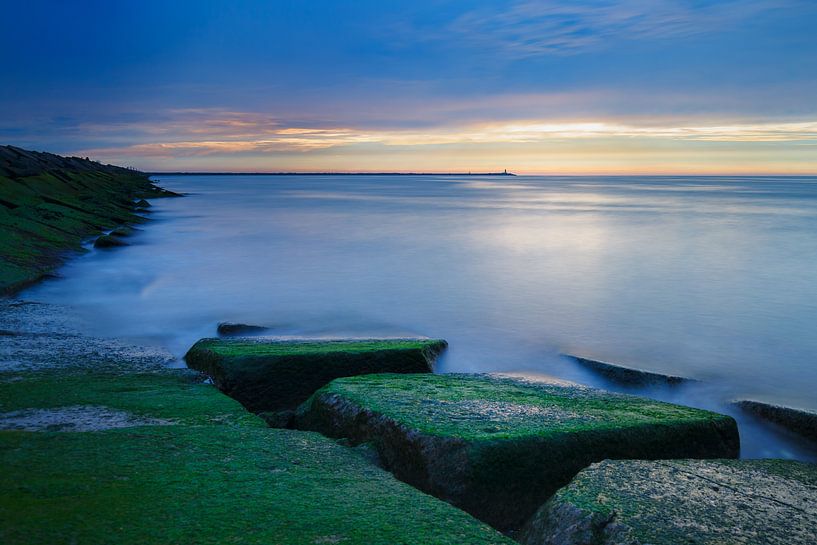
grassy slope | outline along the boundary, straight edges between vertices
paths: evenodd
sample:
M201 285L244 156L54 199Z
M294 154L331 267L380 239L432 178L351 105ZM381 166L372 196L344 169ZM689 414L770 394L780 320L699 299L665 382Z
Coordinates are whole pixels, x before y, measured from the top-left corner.
M129 374L60 371L0 374L0 413L21 409L72 406L105 406L142 416L174 421L173 425L145 426L90 432L0 431L0 542L7 544L113 543L129 544L160 543L392 544L397 543L511 543L495 531L454 508L417 491L369 463L361 454L314 433L270 429L212 386L192 381L189 372L171 371Z
M122 224L142 222L143 218L135 214L134 199L173 195L154 186L147 176L138 172L75 158L65 158L51 154L31 152L8 146L0 146L0 294L13 292L48 274L61 263L65 254L82 250L81 242L87 237Z

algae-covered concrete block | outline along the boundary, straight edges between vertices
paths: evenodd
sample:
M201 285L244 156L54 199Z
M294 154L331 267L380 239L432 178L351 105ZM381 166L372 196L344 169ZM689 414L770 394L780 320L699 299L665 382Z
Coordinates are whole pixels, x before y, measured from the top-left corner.
M817 412L780 406L762 402L749 400L741 400L734 403L738 407L755 415L765 420L772 422L813 441L817 442Z
M548 497L590 463L608 458L736 457L740 448L736 423L732 418L706 411L583 387L536 383L479 375L396 375L383 374L337 379L317 392L299 408L294 422L297 428L319 431L329 436L349 438L352 443L372 442L385 465L399 478L460 507L503 531L517 529Z
M685 377L662 374L644 370L581 357L563 353L564 357L600 375L610 381L621 385L642 387L653 386L675 386L696 381Z
M185 356L188 366L208 374L220 389L254 412L293 410L319 388L336 378L362 374L387 372L400 373L420 373L432 371L434 362L447 345L443 340L405 339L322 341L273 341L261 339L203 339L196 343Z
M664 461L604 461L580 472L568 486L560 490L533 516L520 535L524 545L674 545L692 543L696 545L748 544L755 545L812 545L817 542L817 466L800 462L776 460L670 460Z
M360 453L315 433L272 429L212 386L193 379L191 371L156 370L152 372L95 373L83 369L0 373L0 527L0 542L4 545L110 545L190 544L303 545L325 544L362 545L427 544L450 545L513 545L513 541L467 514L408 485L373 464Z

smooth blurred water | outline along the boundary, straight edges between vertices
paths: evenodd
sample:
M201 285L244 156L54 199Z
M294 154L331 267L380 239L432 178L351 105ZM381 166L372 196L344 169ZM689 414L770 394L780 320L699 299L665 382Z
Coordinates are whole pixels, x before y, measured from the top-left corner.
M88 253L61 269L62 279L41 284L25 293L25 297L73 305L90 318L98 333L149 340L169 346L179 357L199 337L213 335L216 322L226 320L273 325L281 336L338 336L423 335L448 339L451 347L441 364L441 371L496 371L546 374L598 385L601 381L556 355L563 352L700 379L703 384L684 394L687 403L715 407L734 398L746 397L817 410L817 178L589 177L282 176L161 176L161 186L188 193L186 198L153 200L152 218L126 248ZM742 431L752 454L765 454L769 440L743 419ZM678 392L654 395L677 398Z

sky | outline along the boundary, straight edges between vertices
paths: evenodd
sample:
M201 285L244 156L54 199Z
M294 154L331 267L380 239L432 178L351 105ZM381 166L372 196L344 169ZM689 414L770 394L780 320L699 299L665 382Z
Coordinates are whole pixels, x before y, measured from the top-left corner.
M4 23L0 38L0 143L81 156L151 171L509 171L525 174L817 174L817 3L813 0L619 0L535 1L389 0L81 1L0 0Z

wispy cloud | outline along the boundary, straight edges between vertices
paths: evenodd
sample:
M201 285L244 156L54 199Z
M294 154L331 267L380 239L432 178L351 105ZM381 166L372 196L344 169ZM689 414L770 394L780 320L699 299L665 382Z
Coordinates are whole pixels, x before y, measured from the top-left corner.
M506 55L521 58L549 54L570 54L600 47L610 40L620 39L625 40L660 39L690 36L731 29L735 25L769 11L791 7L798 0L728 0L712 2L699 2L687 0L601 0L544 2L531 0L520 0L510 4L496 3L464 13L450 24L448 31L465 43L493 49Z
M570 121L526 120L428 128L420 130L402 129L369 129L350 127L319 127L299 126L248 113L234 112L227 114L219 112L214 117L200 111L184 111L181 119L172 121L166 126L145 128L142 142L137 144L78 150L80 154L98 157L182 157L214 155L282 153L302 153L362 144L375 144L388 147L402 146L407 147L482 144L531 144L582 139L628 140L635 139L659 139L696 142L817 142L817 121L738 123L687 124L666 119L663 123L650 125L603 120L593 121L582 120Z

